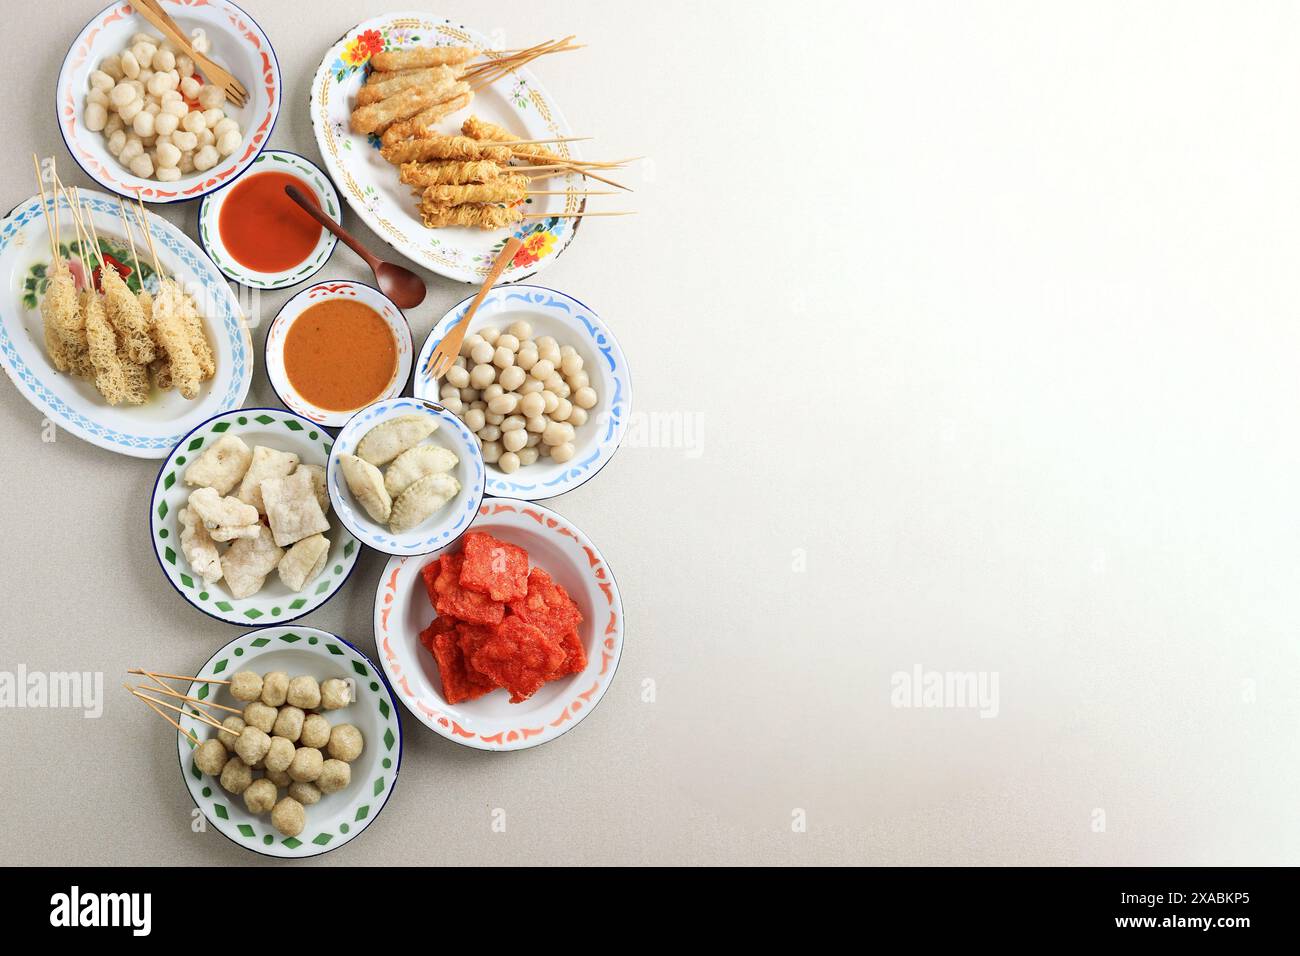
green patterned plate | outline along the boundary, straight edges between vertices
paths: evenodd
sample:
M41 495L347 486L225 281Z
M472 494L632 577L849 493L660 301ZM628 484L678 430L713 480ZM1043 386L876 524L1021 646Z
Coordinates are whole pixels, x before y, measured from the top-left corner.
M298 455L302 463L326 466L333 440L331 435L310 420L283 409L247 408L214 416L183 437L164 462L154 488L150 506L151 539L162 571L181 596L204 613L229 623L245 625L268 625L295 620L323 604L341 588L356 563L359 545L331 509L327 515L331 526L327 534L332 544L324 570L299 592L292 592L272 570L260 592L246 599L234 599L221 580L210 586L192 572L181 550L179 514L193 489L183 483L185 467L210 444L225 434L236 434L251 448L259 444Z
M277 172L296 177L304 191L315 195L322 210L332 219L341 224L340 198L329 178L315 165L298 154L282 150L265 150L254 161L246 173L228 186L204 196L199 206L198 229L199 242L205 253L226 277L249 288L268 289L281 289L301 283L315 274L326 264L338 243L334 234L322 228L316 245L302 262L279 272L261 272L242 264L230 253L222 239L219 226L222 208L231 191L249 178L263 172Z
M343 791L323 796L318 804L306 808L306 829L296 837L286 837L272 826L269 814L257 816L248 811L242 798L223 791L218 780L200 772L193 761L194 742L181 734L176 735L181 772L191 795L211 826L240 846L266 856L296 858L316 856L342 846L366 828L383 809L395 785L400 768L402 749L401 729L394 698L383 676L367 657L348 642L328 632L306 627L278 626L247 632L224 646L196 672L201 679L191 684L188 695L228 706L243 706L231 698L227 686L202 679L227 679L237 671L250 670L260 674L278 670L293 676L310 675L319 681L336 677L353 683L353 704L324 714L331 724L351 723L364 735L364 752L351 764L352 781ZM182 717L181 724L201 741L216 733L213 728L191 717Z

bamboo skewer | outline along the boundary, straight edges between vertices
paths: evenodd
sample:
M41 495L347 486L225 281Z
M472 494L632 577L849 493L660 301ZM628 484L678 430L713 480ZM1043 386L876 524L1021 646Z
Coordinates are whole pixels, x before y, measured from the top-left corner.
M160 672L152 672L138 668L131 668L126 673L154 677L159 677L178 680L224 685L228 685L232 682L228 680L220 680L213 678L205 678L197 676L183 675L178 675Z
M622 216L635 214L635 211L597 211L593 212L569 213L536 213L524 214L522 218L528 219L535 218L574 218L600 216Z
M543 196L554 195L569 196L567 195L580 196L618 195L617 190L591 191L578 191L570 189L571 190L531 190L527 191L526 195L533 196Z
M474 140L477 145L485 147L509 147L513 149L522 146L575 142L590 140L594 137L556 137L526 140L508 140L504 141L482 140Z
M133 695L145 701L146 705L161 717L177 729L182 734L188 738L195 746L199 746L200 742L194 734L186 730L177 722L141 695L136 694L132 691ZM129 685L124 684L123 686L130 690Z
M132 230L126 216L126 209L124 199L119 194L118 198L119 212L122 221L132 257L134 263L135 273L140 282L140 286L142 293L144 290L143 280L140 276L140 266L136 248L134 243Z
M47 228L48 239L50 243L52 259L51 264L52 270L56 265L58 260L57 241L55 235L54 226L51 221L51 216L43 179L36 153L32 153L32 159L36 173L42 204L42 208ZM57 223L57 194L54 212L54 219Z
M144 694L137 690L131 689L132 694L143 700L180 712L184 716L188 716L221 730L226 730L237 735L236 731L231 730L207 715L192 709L188 713L184 708L157 699Z
M174 690L155 678L150 678L160 685L160 689L156 691L192 704L219 709L233 714L242 716L243 710L186 695ZM137 690L153 690L153 688L137 685Z

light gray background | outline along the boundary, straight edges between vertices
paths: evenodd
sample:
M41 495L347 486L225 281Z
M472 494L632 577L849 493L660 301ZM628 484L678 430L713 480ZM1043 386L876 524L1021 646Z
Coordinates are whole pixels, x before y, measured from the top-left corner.
M614 327L632 366L638 413L687 413L703 423L701 449L627 446L597 479L551 503L600 544L622 587L629 625L620 673L599 709L560 741L512 756L481 754L442 740L408 717L402 778L386 810L357 841L317 862L338 864L593 863L1297 863L1297 655L1297 361L1300 241L1300 10L1286 3L448 3L436 9L517 45L575 32L589 47L537 65L576 131L599 136L591 155L652 157L631 174L636 218L587 222L576 242L539 280L590 302ZM0 711L0 859L16 863L261 863L214 832L194 836L169 733L117 685L129 665L194 667L238 631L188 607L163 579L151 554L144 514L157 464L112 455L68 437L42 445L39 415L8 385L0 386L3 668L103 670L109 704L95 722L66 711ZM64 173L74 172L53 122L52 89L65 49L95 0L36 6L3 0L4 21L25 38L7 73L0 197L5 209L33 193L29 152L59 155ZM327 46L382 3L248 1L276 48L285 80L284 106L271 143L318 158L306 109L310 80ZM891 707L890 675L914 668L998 674L999 715ZM383 557L367 552L343 593L303 622L340 633L372 652L371 603ZM409 316L418 340L466 288L433 276L428 301ZM365 277L341 246L322 276ZM276 404L259 367L249 403ZM195 205L164 211L193 235ZM507 810L507 832L490 831L492 809ZM262 298L266 322L288 293Z

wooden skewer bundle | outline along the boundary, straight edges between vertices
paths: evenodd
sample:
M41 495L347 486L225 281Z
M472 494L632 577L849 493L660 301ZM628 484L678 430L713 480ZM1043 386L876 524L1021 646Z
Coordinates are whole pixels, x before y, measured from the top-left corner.
M203 701L175 690L164 682L163 678L185 681L203 681L207 683L227 685L230 681L154 672L138 668L132 668L126 673L144 676L157 685L157 689L140 685L133 687L129 684L122 684L133 696L142 701L153 711L173 726L197 746L200 741L161 708L167 708L184 717L189 717L222 731L239 737L240 731L226 726L203 708L207 707L229 712L237 715L243 713L239 709L209 701ZM145 693L146 690L160 693L183 702L182 705L173 704Z

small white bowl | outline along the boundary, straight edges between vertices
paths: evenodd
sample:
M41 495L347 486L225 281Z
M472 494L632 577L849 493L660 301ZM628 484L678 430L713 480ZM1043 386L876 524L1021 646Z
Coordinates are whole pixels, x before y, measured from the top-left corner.
M279 311L268 330L265 342L264 364L273 389L287 408L323 426L334 428L341 427L357 413L357 409L339 411L319 408L303 397L292 385L285 371L283 350L287 334L295 321L310 307L331 299L349 299L369 306L385 320L393 336L397 351L397 366L392 381L374 400L378 401L399 396L404 390L412 368L413 340L409 325L400 309L378 290L364 283L348 280L324 280L298 292Z
M534 500L548 499L578 487L602 469L614 455L626 432L631 409L631 383L627 362L612 332L593 310L565 293L537 285L513 284L495 287L480 306L470 324L467 336L489 324L502 329L520 318L533 324L534 337L553 335L561 346L570 345L580 354L599 400L586 423L577 429L574 457L561 465L545 457L508 475L492 464L487 465L489 495ZM436 323L424 344L415 366L413 393L417 397L439 402L439 381L432 380L427 372L432 353L443 337L463 317L473 296L457 304Z
M234 75L248 91L248 101L241 109L228 102L221 108L238 122L243 136L239 149L207 171L190 173L171 183L136 176L109 152L104 135L86 129L82 118L91 74L107 56L124 51L135 33L161 34L126 2L114 2L96 14L74 39L59 71L55 99L57 124L70 154L87 175L112 192L148 202L167 203L197 199L237 178L252 162L268 142L280 108L282 84L278 61L268 38L249 15L229 0L206 0L202 3L163 0L163 7L185 34L202 27L211 43L210 57Z
M337 436L327 465L327 486L334 512L348 530L365 545L381 552L397 555L418 555L449 545L462 535L476 515L484 494L485 474L481 451L475 438L457 416L435 402L411 398L392 398L367 406L351 418ZM360 440L373 428L387 420L411 414L428 415L437 422L438 428L426 441L449 449L459 458L458 464L451 473L462 486L459 495L415 529L395 535L386 525L375 522L355 500L342 474L338 456L354 453Z
M269 814L257 816L248 811L242 798L224 791L216 778L204 774L193 764L194 743L177 732L176 737L181 771L191 797L214 829L241 847L266 856L296 859L322 855L354 839L382 812L396 784L402 757L402 733L391 688L371 661L350 642L320 629L290 625L264 628L241 635L221 648L195 673L201 678L228 680L235 671L250 670L262 674L272 671L315 677L319 682L334 677L352 682L355 700L344 708L322 712L332 726L349 722L361 732L365 744L361 756L351 764L352 780L344 790L323 796L319 803L306 808L306 829L297 837L284 837L271 823ZM229 696L228 686L201 679L190 684L187 695L229 706L243 707ZM182 717L179 722L202 742L216 734L214 728L191 717Z
M528 550L530 564L546 570L570 595L584 617L577 630L588 658L584 671L544 684L529 700L513 705L503 689L452 706L446 702L436 660L419 642L419 634L436 616L419 571L442 553L392 558L378 581L374 614L375 640L379 659L400 701L426 726L455 743L482 750L520 750L551 741L573 728L591 712L609 687L620 660L624 637L624 617L620 593L609 566L595 545L568 519L540 505L520 500L487 498L471 527Z
M219 226L222 209L232 187L261 172L279 172L296 177L304 191L315 195L321 208L331 219L341 224L341 208L339 196L328 178L319 168L298 154L282 150L265 150L254 159L245 176L203 197L199 207L198 234L200 245L219 270L228 278L249 288L270 289L286 288L305 281L325 266L337 244L337 236L321 227L321 235L315 246L303 261L286 270L268 273L254 270L238 261L225 246Z

